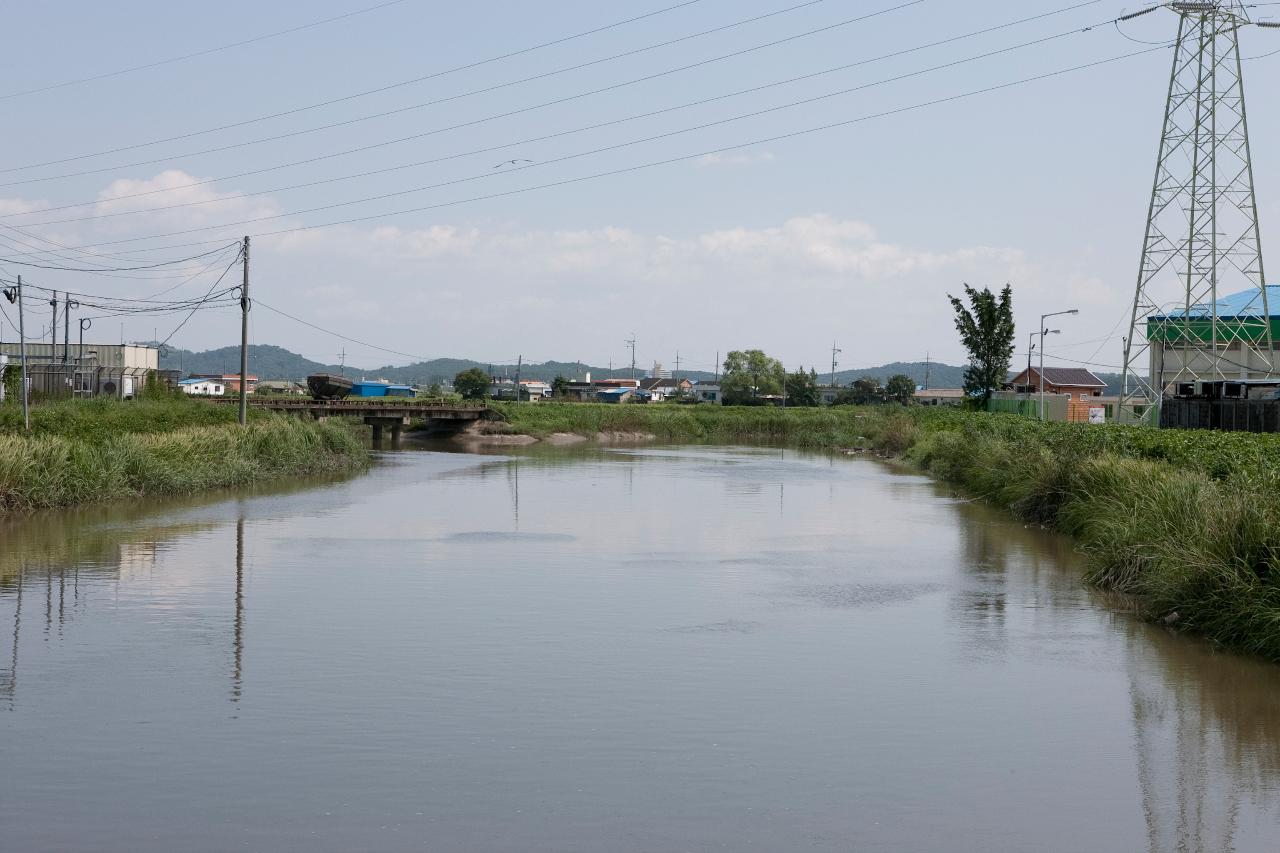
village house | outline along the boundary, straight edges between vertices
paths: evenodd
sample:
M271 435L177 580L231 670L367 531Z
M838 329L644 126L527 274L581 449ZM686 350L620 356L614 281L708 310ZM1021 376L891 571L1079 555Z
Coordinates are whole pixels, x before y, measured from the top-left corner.
M694 398L700 402L718 404L722 404L722 389L719 381L709 380L704 380L696 383L691 390Z
M936 389L922 389L914 392L913 397L916 404L924 406L959 406L964 402L967 396L963 389L947 388L938 388Z
M208 379L223 384L227 393L240 394L240 373L222 373L220 374L192 374L190 378L195 379ZM246 375L246 382L247 388L246 393L251 394L255 392L258 382L258 377L254 375Z
M201 378L190 378L179 381L178 386L185 394L193 396L220 397L226 395L226 386L217 380Z
M653 402L658 402L689 393L693 387L693 383L686 379L676 380L668 376L648 378L640 381L639 390L648 394Z
M1105 402L1102 398L1107 387L1105 382L1085 368L1044 367L1043 376L1043 392L1046 397L1067 397L1066 420L1072 422L1089 422L1090 410L1104 407ZM1039 398L1041 379L1038 366L1021 371L1005 387L1031 398Z

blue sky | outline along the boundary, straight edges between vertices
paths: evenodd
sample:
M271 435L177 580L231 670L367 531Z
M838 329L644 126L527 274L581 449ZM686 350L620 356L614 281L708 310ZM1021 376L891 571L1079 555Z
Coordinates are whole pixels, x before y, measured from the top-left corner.
M599 364L630 358L622 341L635 333L638 359L710 370L717 351L758 346L794 365L829 366L833 339L845 366L924 358L962 361L945 298L964 283L1014 286L1021 352L1038 313L1076 307L1048 351L1070 359L1119 364L1119 320L1132 296L1170 57L1163 49L1050 79L703 158L690 155L879 113L1147 49L1104 24L1137 4L1100 2L994 32L706 104L484 153L469 152L660 110L865 60L1074 5L1066 0L1033 3L827 0L751 23L529 82L515 81L687 36L787 7L801 0L705 0L556 46L336 104L189 138L38 168L17 168L250 120L475 62L670 6L679 0L464 4L407 0L331 23L155 68L0 100L7 130L0 141L0 221L72 247L215 226L199 233L98 247L114 253L362 217L362 223L255 238L252 265L255 298L311 323L402 355L340 339L257 307L252 337L330 361L345 347L349 362L370 366L422 356L464 356L486 361L576 359ZM211 48L365 8L374 2L25 4L8 12L7 71L2 96ZM1247 63L1255 168L1266 248L1280 223L1280 161L1274 155L1280 111L1262 95L1280 63L1279 55ZM25 268L0 261L4 269L44 286L120 296L147 296L185 278L121 278ZM197 350L238 341L234 310L200 311L171 341ZM554 106L531 107L825 27L824 32ZM561 158L861 86L860 91L556 163ZM1132 40L1170 39L1177 19L1161 10L1125 26ZM126 338L167 337L183 318L125 318ZM415 140L238 178L232 175L434 131ZM1253 28L1242 35L1246 56L1280 48L1280 33ZM426 160L440 162L298 189L286 187ZM924 69L1060 34L1061 38L931 72ZM172 295L200 295L225 266L219 264ZM575 179L670 158L681 162L588 180ZM100 319L93 330L108 341L120 336L120 318ZM403 195L311 213L297 211L388 193ZM564 181L561 186L458 204L460 200ZM389 110L399 114L299 133ZM46 213L41 208L96 201L93 205ZM212 247L153 253L173 259Z

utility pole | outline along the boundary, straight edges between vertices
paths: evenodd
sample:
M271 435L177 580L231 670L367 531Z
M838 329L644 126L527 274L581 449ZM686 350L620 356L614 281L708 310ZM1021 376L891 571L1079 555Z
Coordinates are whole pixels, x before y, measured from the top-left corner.
M340 375L345 377L345 345L340 353Z
M57 291L54 290L48 304L52 307L51 336L51 352L50 363L56 361L57 327L57 320L58 306Z
M17 304L19 320L18 328L21 365L21 383L20 392L22 403L24 426L25 431L30 429L28 390L28 380L26 342L22 290L22 278L19 273L15 288L4 289L4 295L9 301Z
M677 349L675 360L675 372L673 380L678 393L679 387L680 359L680 354Z
M715 369L715 382L718 386L720 379L720 368L719 351L716 352Z
M517 369L515 379L515 384L514 391L516 404L518 405L520 401L520 377L522 365L522 353L518 357Z
M929 390L931 360L929 351L926 355L924 381L924 390ZM1028 365L1028 370L1030 366L1030 359Z
M251 306L249 291L250 283L249 265L250 257L250 238L247 234L243 239L242 250L243 279L240 303L242 311L242 334L240 358L239 421L241 426L247 425L248 346L249 324L249 313Z
M834 389L836 385L836 379L835 377L837 365L837 355L843 352L841 349L837 348L835 340L833 342L832 353L831 376L831 385Z
M624 342L631 349L631 366L630 371L632 380L635 380L635 352L636 340L634 332L633 332L631 337Z
M92 323L92 318L81 318L79 321L79 343L76 372L76 384L79 385L80 378L83 373L83 362L84 354L83 345L84 333L86 329L91 327Z
M64 347L62 357L62 361L64 365L68 363L69 359L69 313L72 308L80 308L78 301L70 299L69 293L64 293Z

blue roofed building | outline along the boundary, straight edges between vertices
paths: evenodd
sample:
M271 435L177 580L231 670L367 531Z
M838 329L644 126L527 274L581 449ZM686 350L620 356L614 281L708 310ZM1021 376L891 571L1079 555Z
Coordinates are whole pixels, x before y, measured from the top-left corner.
M413 397L417 395L411 386L380 381L371 381L364 380L353 383L349 397L367 398L386 397Z
M1198 380L1218 378L1229 381L1244 382L1275 379L1280 362L1275 357L1275 350L1280 341L1280 284L1265 287L1265 306L1262 289L1251 289L1220 297L1215 305L1208 303L1162 311L1147 318L1146 337L1149 344L1150 379L1154 388L1162 389L1165 394L1178 393L1178 386ZM1215 330L1218 349L1214 350Z

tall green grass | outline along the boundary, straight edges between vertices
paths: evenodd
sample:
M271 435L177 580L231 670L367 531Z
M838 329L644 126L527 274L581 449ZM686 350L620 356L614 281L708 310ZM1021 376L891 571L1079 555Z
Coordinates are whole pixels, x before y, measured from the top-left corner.
M368 452L352 427L341 423L316 423L269 415L258 417L244 429L234 424L184 426L168 429L86 428L75 414L66 435L47 430L34 434L0 434L0 512L66 506L99 501L193 493L211 489L240 486L271 479L364 468L368 463Z
M799 447L822 448L853 445L865 434L863 423L872 416L866 411L843 407L829 408L726 407L710 405L653 404L649 405L539 402L535 403L496 403L491 407L506 419L511 430L541 438L554 433L576 433L590 437L598 433L619 432L649 433L665 441L702 442L752 442L785 443Z
M1178 431L1134 427L1043 424L1010 416L953 413L945 415L920 414L917 440L908 448L908 458L935 474L1004 507L1020 518L1044 524L1074 537L1091 561L1087 581L1129 594L1142 615L1200 633L1223 644L1280 662L1280 438L1272 435ZM879 419L869 426L874 440L879 440Z
M104 398L42 402L31 407L31 433L37 435L55 435L91 440L99 440L123 433L152 433L165 432L184 427L231 424L237 421L237 408L233 405L212 403L183 395L124 401ZM21 407L12 401L0 406L0 433L21 431L23 423ZM251 410L250 417L256 420L265 414Z

